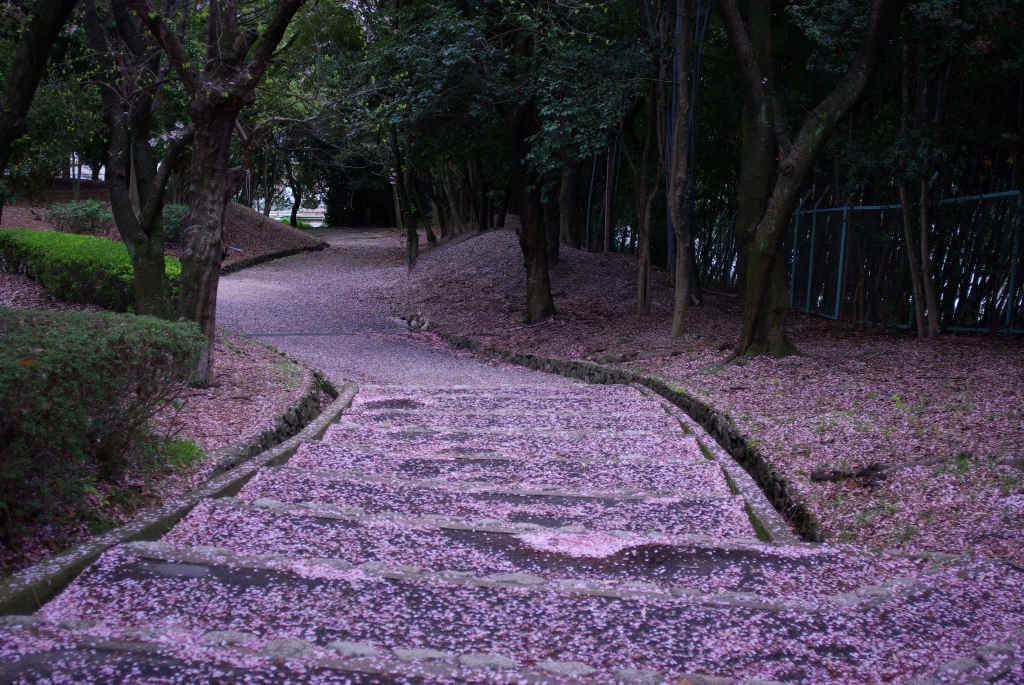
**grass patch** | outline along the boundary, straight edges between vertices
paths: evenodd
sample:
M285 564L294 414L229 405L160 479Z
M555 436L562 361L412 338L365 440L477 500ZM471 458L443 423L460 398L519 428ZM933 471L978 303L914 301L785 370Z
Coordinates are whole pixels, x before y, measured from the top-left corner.
M314 228L313 226L306 222L296 219L296 228L306 230L310 230ZM291 226L290 218L279 218L279 222L289 226Z
M123 243L103 238L76 234L20 229L2 229L0 233L0 271L25 274L37 281L56 299L76 303L93 304L113 311L128 312L133 310L135 301L133 268L126 248ZM176 300L181 271L180 261L173 257L165 257L165 271L168 283L168 293L172 302Z

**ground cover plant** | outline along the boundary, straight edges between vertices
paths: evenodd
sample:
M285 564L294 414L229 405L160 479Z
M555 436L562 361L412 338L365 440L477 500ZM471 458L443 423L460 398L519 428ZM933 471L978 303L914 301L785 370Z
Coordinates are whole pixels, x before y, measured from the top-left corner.
M2 229L0 233L0 270L10 273L24 273L38 281L54 297L68 302L94 304L115 311L132 311L135 305L134 272L127 250L123 244L99 237L22 229ZM180 263L175 257L165 257L165 272L169 291L172 297L177 291L181 270Z
M114 481L144 475L153 465L158 451L138 449L149 419L175 396L178 386L189 378L203 340L194 324L112 313L49 312L0 308L0 529L6 544L28 523L48 519L82 507L87 496L97 495L96 480Z

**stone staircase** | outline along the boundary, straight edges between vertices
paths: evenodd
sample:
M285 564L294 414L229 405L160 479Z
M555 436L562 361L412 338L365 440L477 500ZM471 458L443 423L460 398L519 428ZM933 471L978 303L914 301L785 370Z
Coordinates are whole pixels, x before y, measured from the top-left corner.
M758 682L865 683L1013 682L1020 672L1012 644L995 641L1017 629L1006 615L986 611L994 603L1021 603L1022 581L991 563L949 558L876 553L818 545L759 542L744 499L661 402L624 386L591 386L567 383L500 392L468 388L426 389L368 387L322 440L305 443L286 465L262 468L235 497L205 500L159 541L124 544L107 552L36 615L0 619L0 682L363 683L400 682L593 683L721 685Z

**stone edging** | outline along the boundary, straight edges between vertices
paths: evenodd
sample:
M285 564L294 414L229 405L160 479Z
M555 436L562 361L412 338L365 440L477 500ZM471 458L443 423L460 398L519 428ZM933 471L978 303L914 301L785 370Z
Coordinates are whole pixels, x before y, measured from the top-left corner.
M233 273L264 263L285 257L291 256L305 252L310 252L321 251L329 246L329 242L323 241L315 245L287 249L239 260L223 266L220 271L220 275L227 275Z
M283 414L274 418L274 428L266 429L249 440L219 449L212 455L215 465L210 474L211 478L226 472L256 455L276 446L300 431L320 414L319 390L323 390L333 399L337 399L340 391L318 370L311 370L312 374L311 382L304 396Z
M729 416L683 390L673 388L659 379L603 366L590 362L545 357L527 353L518 353L501 347L485 345L479 340L466 336L449 336L447 341L454 347L497 356L506 362L595 384L636 384L646 387L686 413L710 435L724 451L747 472L772 505L794 528L801 539L808 542L821 542L820 524L815 514L809 510L788 479L769 465L761 451L750 444L751 440L740 433Z
M201 486L164 504L156 509L142 514L126 524L0 581L0 615L31 614L59 592L104 552L115 545L135 541L156 540L186 515L203 499L234 495L262 466L283 464L295 453L303 441L319 439L351 403L358 389L353 382L343 384L333 404L297 434L278 445L218 476L213 477Z

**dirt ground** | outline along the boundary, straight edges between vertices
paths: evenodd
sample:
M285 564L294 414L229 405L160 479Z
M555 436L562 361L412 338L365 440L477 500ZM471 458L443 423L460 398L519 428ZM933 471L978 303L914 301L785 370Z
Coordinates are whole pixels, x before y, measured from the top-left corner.
M557 316L536 326L523 326L525 277L516 234L500 230L453 241L423 254L410 276L380 291L395 313L420 312L428 317L428 328L443 335L466 334L494 345L551 356L608 362L611 355L650 353L653 358L611 364L658 377L728 412L744 434L762 448L772 465L787 476L819 517L827 540L859 543L874 547L980 554L1024 562L1024 340L989 336L945 336L939 341L920 341L906 332L881 329L863 331L793 311L788 314L788 332L802 354L784 359L758 358L722 366L739 333L738 300L733 296L705 291L702 305L690 309L686 333L674 342L668 338L673 293L666 272L655 270L651 316L636 317L635 259L626 255L585 253L563 247L561 263L551 272ZM906 466L877 481L811 482L811 470L860 468L873 463Z

